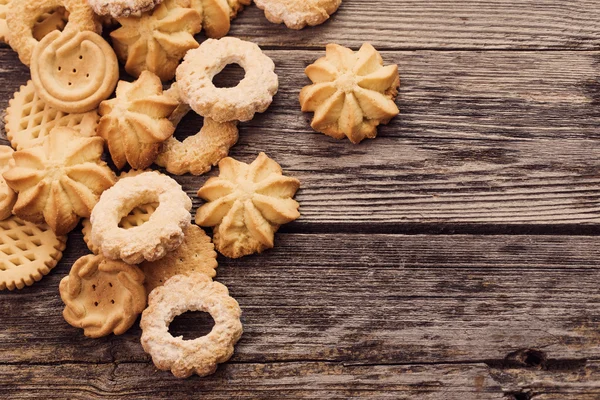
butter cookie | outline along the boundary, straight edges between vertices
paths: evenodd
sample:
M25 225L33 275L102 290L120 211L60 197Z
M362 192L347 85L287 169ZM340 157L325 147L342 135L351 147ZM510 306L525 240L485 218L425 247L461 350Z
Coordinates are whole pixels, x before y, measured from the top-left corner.
M257 7L264 10L266 18L273 23L279 24L284 23L289 29L301 29L307 26L314 26L324 23L332 14L336 12L341 3L341 0L304 0L300 1L296 0L254 0Z

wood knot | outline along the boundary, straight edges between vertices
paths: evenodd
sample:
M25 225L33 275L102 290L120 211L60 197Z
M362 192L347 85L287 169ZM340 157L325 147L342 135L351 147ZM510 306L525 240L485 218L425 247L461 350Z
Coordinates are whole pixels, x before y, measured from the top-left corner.
M547 365L547 355L542 351L534 349L521 349L507 355L506 360L512 361L516 362L519 366L530 368L541 369L545 369Z

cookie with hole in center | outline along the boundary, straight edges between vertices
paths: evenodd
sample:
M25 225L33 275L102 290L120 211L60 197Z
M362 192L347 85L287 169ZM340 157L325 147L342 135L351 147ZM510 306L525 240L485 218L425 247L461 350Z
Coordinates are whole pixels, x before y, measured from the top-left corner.
M106 336L112 333L119 335L125 333L133 324L146 305L146 292L143 284L145 275L136 267L120 261L109 260L100 255L87 255L77 260L73 266L68 276L61 280L59 289L61 297L65 305L63 315L66 321L74 327L84 329L85 336L95 338Z

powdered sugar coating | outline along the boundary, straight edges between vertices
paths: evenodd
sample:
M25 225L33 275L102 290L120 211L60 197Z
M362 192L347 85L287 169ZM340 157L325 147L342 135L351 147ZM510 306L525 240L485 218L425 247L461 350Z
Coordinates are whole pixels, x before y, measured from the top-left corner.
M296 0L254 0L257 7L264 10L266 18L271 22L279 24L284 23L289 29L301 29L307 26L314 26L324 23L338 8L342 1L340 0L304 0L300 1Z
M138 16L143 12L151 10L157 5L161 3L164 0L87 0L89 4L96 14L104 16L105 15L109 15L114 18L134 16Z

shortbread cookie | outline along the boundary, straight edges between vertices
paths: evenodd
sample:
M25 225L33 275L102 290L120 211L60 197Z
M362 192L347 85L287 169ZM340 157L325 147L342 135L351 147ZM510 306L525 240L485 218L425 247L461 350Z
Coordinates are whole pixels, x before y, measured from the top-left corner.
M28 81L27 85L21 86L19 92L14 93L14 98L9 101L9 106L6 111L5 124L6 134L12 145L17 151L39 145L54 127L67 127L75 129L82 136L88 137L96 135L96 128L100 117L96 110L78 114L68 114L53 108L40 99L36 92L32 81Z
M207 202L198 209L195 222L202 227L213 227L213 240L217 250L227 257L236 258L255 253L259 253L274 246L274 235L281 225L295 220L300 217L299 205L293 198L301 183L295 178L283 176L281 166L261 152L258 157L249 165L228 157L219 162L220 176L210 178L198 192L198 196Z
M337 10L341 3L341 0L304 0L300 1L296 0L254 0L257 7L264 10L266 18L271 22L277 24L284 23L288 28L295 29L301 29L307 26L315 26L323 23Z
M272 60L262 52L258 45L232 37L226 37L218 40L208 39L197 49L189 51L185 57L184 61L177 69L177 79L179 91L182 98L188 104L199 114L219 122L224 122L237 120L247 121L253 118L256 112L264 112L271 103L273 97L278 89L278 78L274 71L275 66ZM245 76L235 88L217 88L211 80L229 64L239 64L246 72Z
M177 101L178 105L168 118L176 128L183 118L191 111L191 107L182 100L178 90L177 82L174 82L169 89L162 92L166 95L171 97Z
M16 201L17 197L16 193L8 185L2 176L2 173L8 169L10 160L12 160L14 151L10 146L1 145L0 148L0 220L4 220L12 215L12 209Z
M200 175L207 172L223 158L227 156L231 147L238 141L238 130L236 124L232 122L219 123L214 121L209 118L204 118L203 126L199 133L188 137L181 142L174 137L167 139L163 144L160 152L154 163L158 165L166 168L168 172L177 175L188 173L195 175Z
M7 290L22 289L25 285L30 286L35 282L40 280L54 268L62 257L62 252L66 246L67 236L61 236L57 237L47 225L36 225L22 220L15 215L3 221L0 221L0 268L0 290L9 289Z
M217 39L223 37L229 32L230 26L231 13L232 11L227 0L190 0L190 8L196 10L201 17L203 28L207 37Z
M13 49L18 52L20 60L29 66L34 49L39 42L33 37L33 30L36 23L43 14L51 12L60 7L64 7L69 14L68 22L64 28L65 33L75 33L81 31L89 31L101 33L101 26L96 19L92 9L88 4L86 0L18 0L9 3L9 10L6 19L10 35L10 44Z
M38 41L42 40L45 36L53 31L58 30L63 31L68 21L69 14L64 7L60 7L50 12L47 12L41 15L38 19L33 28L33 37Z
M10 187L18 193L17 201L12 212L21 218L34 223L46 222L57 235L63 235L74 229L81 217L89 217L102 192L114 184L116 179L114 174L101 158L105 141L99 137L82 137L72 128L60 127L52 130L40 146L17 151L13 155L14 163L3 175Z
M92 226L91 240L94 245L100 248L103 255L112 259L120 259L131 264L138 264L145 260L154 261L166 256L167 252L175 250L182 243L185 229L190 225L191 218L190 211L192 204L190 199L178 183L168 176L155 172L146 172L133 177L122 178L111 188L103 193L90 218ZM158 206L148 221L142 225L129 229L123 229L118 226L119 222L125 216L136 206L156 202Z
M120 261L108 260L102 256L94 255L88 255L78 259L72 267L69 275L61 280L59 288L60 294L65 306L63 313L65 320L74 327L84 329L84 335L93 338L98 338L113 333L117 335L125 333L134 323L137 317L144 309L146 305L146 292L143 285L144 275L139 268Z
M307 67L305 72L314 84L302 88L300 95L300 103L303 111L315 112L311 125L314 130L338 139L347 137L355 144L366 138L375 138L377 134L377 126L381 123L385 124L400 112L395 102L400 82L397 65L389 65L384 67L382 57L370 44L365 43L356 54L350 49L334 44L326 45L326 55Z
M230 8L230 18L233 19L237 16L237 14L243 10L244 6L249 6L252 2L252 0L227 0Z
M119 69L116 55L108 43L100 36L90 31L78 32L66 32L54 31L43 38L35 48L31 61L31 75L37 94L49 105L61 111L71 113L81 113L90 111L97 108L99 104L113 93L119 78Z
M9 32L6 20L7 15L8 11L8 7L11 0L0 0L0 42L8 43Z
M90 5L93 9L95 13L102 16L109 15L115 18L134 16L140 16L142 12L150 11L164 0L87 0Z
M236 300L229 296L228 290L224 285L213 281L205 274L196 273L189 276L178 275L171 278L163 285L153 290L148 297L148 308L143 312L140 324L142 331L141 342L145 352L151 355L155 366L161 370L170 370L177 378L185 378L195 374L204 377L215 372L218 364L226 361L233 355L234 346L242 335L243 329L240 321L241 310ZM169 331L169 325L175 317L188 311L201 311L209 313L215 322L214 326L209 334L192 340L185 340L181 337L173 337Z
M119 18L118 20L122 27L114 31L110 35L113 40L113 46L120 60L125 63L125 69L130 75L137 77L145 70L153 72L164 81L173 79L177 67L188 50L199 46L193 35L201 31L201 19L195 10L180 5L180 0L166 0L149 13L145 13L140 17Z
M169 96L163 94L162 84L159 78L149 71L144 71L136 82L131 83L124 81L120 81L117 88L116 98L102 102L99 111L102 116L97 131L107 142L111 157L116 167L122 169L127 162L135 169L143 169L152 164L160 151L161 143L171 136L175 130L174 125L167 119L179 104L176 100Z
M137 226L141 226L149 220L152 214L156 209L159 203L150 203L135 207L127 216L123 217L119 223L119 227L125 229L129 229ZM82 219L82 232L84 241L91 252L95 254L100 254L100 248L94 245L91 239L91 224L90 220L86 218L87 219Z
M217 254L209 236L200 228L196 225L191 224L186 230L184 240L180 247L169 253L162 259L152 262L144 262L139 266L146 276L145 286L148 293L158 286L162 286L167 280L176 275L190 275L193 273L202 273L212 278L216 275L216 269L218 265L216 260Z

